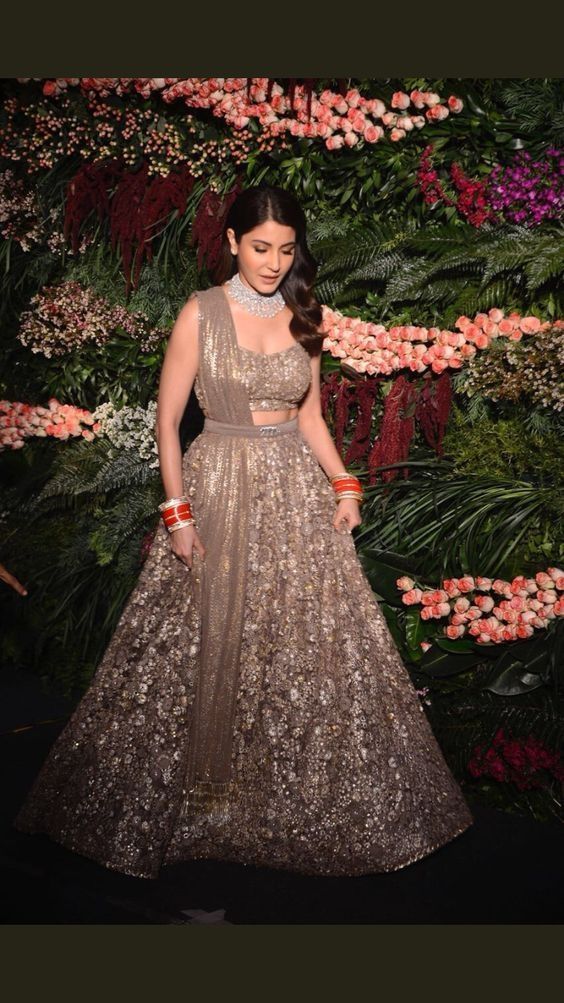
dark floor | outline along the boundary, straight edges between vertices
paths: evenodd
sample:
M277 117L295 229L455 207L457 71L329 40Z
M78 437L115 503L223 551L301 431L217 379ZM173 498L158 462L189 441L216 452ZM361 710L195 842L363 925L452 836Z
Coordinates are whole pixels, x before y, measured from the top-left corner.
M104 868L79 855L71 853L44 836L20 834L10 823L70 709L68 702L43 694L34 678L25 673L11 673L0 679L1 706L0 733L5 791L2 801L0 864L3 889L0 922L20 924L181 924L195 922L246 924L554 924L564 921L564 835L562 826L494 811L468 799L476 821L471 829L426 858L395 873L348 878L315 878L274 870L211 861L182 863L163 869L158 880L136 879Z

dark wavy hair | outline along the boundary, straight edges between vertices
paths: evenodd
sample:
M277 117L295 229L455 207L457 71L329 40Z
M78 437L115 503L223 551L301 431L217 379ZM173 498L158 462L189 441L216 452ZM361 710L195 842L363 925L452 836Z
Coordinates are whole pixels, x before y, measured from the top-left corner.
M218 263L213 272L213 280L219 286L237 272L237 258L231 253L227 232L229 228L233 229L238 243L243 235L268 220L294 228L296 235L296 245L292 267L284 277L278 288L293 314L289 330L311 355L320 354L324 337L318 330L322 321L322 310L312 291L318 265L308 247L306 237L307 222L303 210L293 195L280 187L261 185L245 189L236 197L226 215L223 226Z

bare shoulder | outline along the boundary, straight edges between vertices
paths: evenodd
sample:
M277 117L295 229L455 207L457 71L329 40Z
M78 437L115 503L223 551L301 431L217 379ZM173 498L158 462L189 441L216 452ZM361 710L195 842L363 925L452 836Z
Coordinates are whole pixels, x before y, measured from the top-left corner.
M179 311L174 324L173 333L188 339L197 340L198 332L199 305L197 293L194 291L183 305Z

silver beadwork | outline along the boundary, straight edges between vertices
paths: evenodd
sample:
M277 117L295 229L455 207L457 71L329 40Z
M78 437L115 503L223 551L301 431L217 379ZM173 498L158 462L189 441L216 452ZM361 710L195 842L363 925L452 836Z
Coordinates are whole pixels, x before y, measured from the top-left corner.
M278 290L272 295L263 294L249 287L243 283L238 272L225 283L230 296L246 310L253 315L261 317L272 317L279 313L286 305L283 296Z

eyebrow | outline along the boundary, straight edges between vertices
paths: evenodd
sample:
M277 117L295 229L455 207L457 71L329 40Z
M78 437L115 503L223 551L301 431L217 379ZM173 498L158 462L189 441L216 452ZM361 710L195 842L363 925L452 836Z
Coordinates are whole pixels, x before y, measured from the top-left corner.
M263 240L259 238L253 238L253 241L265 244L268 246L272 246L270 242ZM297 242L295 241L290 241L283 244L279 246L283 247L290 246L290 245L295 246Z

